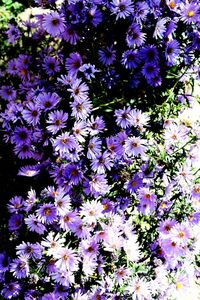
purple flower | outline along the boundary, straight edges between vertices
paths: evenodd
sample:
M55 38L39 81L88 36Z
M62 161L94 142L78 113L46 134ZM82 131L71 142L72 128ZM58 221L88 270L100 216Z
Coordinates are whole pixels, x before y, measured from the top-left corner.
M75 185L79 184L80 181L81 183L83 176L83 174L78 165L72 164L68 164L65 168L63 174L63 175L66 179L70 181L71 184L75 184Z
M10 217L8 227L9 227L9 231L14 231L20 229L23 223L23 215L21 214L14 214Z
M124 66L128 69L132 69L137 67L139 62L139 58L138 51L136 50L131 50L133 49L129 50L128 50L123 53L121 61Z
M42 65L43 68L47 74L47 75L51 76L60 71L60 66L59 61L54 57L48 56L44 58L44 61Z
M82 79L77 79L75 80L71 83L70 89L69 87L68 91L72 94L70 95L76 100L87 100L88 98L88 91L89 89L87 85L80 80Z
M91 166L92 170L97 172L97 173L101 174L106 172L106 169L111 170L111 168L113 165L113 161L111 159L110 155L108 151L106 151L101 154L98 155L92 159Z
M22 110L22 115L24 119L25 119L28 124L30 124L34 125L34 126L38 124L40 119L40 115L41 113L39 107L35 104L36 103L31 102L27 103L26 108Z
M52 204L44 204L42 205L41 205L39 209L37 210L37 214L39 221L40 219L42 223L50 224L54 222L56 219L56 207Z
M48 92L48 93L43 92L38 95L36 99L36 102L39 108L45 111L47 111L53 108L60 102L60 98L57 93L52 93Z
M71 249L66 247L64 248L57 248L59 249L55 251L53 256L56 260L56 267L61 271L66 271L73 272L78 270L79 259L76 253Z
M146 62L147 63L153 62L157 63L158 61L158 53L157 48L153 45L148 45L142 48L141 49L139 53L140 55L141 60Z
M109 191L109 187L106 179L104 175L102 174L96 174L91 178L93 179L89 180L88 179L84 181L84 190L87 195L91 195L95 196L100 195L104 195Z
M66 25L65 28L64 32L62 32L62 37L65 41L69 42L72 45L76 45L77 43L80 39L80 38L77 31L73 26L73 24L69 24L71 25Z
M101 132L103 132L103 131L105 127L105 123L102 117L97 116L95 119L93 115L89 118L91 119L87 121L88 130L91 136L95 135Z
M149 12L149 8L150 9L148 5L145 1L141 1L143 2L137 2L135 3L134 12L133 16L135 21L141 24L142 22L142 21L146 20L147 16Z
M177 63L177 59L179 55L180 50L179 49L179 44L177 40L170 40L172 41L168 42L166 47L165 54L167 61L169 66L172 66L176 64Z
M128 16L133 13L133 4L131 0L112 0L111 5L111 10L115 15L116 13L116 20L120 19L118 18L122 18L124 19Z
M42 24L45 30L53 37L55 37L61 34L65 29L65 21L63 17L56 12L55 12L51 11L53 12L47 14L43 16L43 20Z
M181 19L184 23L189 24L193 23L198 22L200 17L199 10L199 6L197 2L193 1L189 2L189 1L185 3L187 4L183 4L182 6L181 15Z
M66 153L69 153L69 151L74 149L77 148L77 143L74 137L75 136L73 136L66 132L67 133L63 133L56 137L57 138L53 140L53 146L56 152L59 152L61 156L62 155Z
M27 277L29 273L29 270L28 257L24 255L23 255L18 258L13 260L10 264L10 271L13 272L14 276L19 279Z
M116 50L113 50L113 44L112 46L104 48L104 49L98 51L99 57L100 62L107 66L112 64L115 61L116 57Z
M32 214L33 215L29 215L26 219L25 217L25 222L27 226L30 231L37 232L39 234L43 234L46 229L44 225L43 225L39 219L39 218Z
M88 17L90 22L96 27L102 22L102 14L100 10L95 6L93 6L88 12Z
M134 23L129 27L129 28L127 32L126 40L129 47L133 47L140 46L145 42L146 34L141 32L140 30L140 26L138 24Z
M10 101L14 100L12 101L14 101L16 97L16 92L12 86L1 86L0 92L0 96L4 99Z
M15 253L19 256L25 256L29 259L30 258L37 259L41 259L42 255L43 247L38 243L34 244L27 242L28 243L22 242L21 244L16 247L17 252Z
M90 64L90 63L86 64L85 64L81 66L79 70L84 73L86 79L89 80L96 77L95 76L94 74L99 71L97 70L96 70L95 66Z
M8 258L5 252L1 252L3 253L0 253L0 276L3 272L4 274L7 270L8 272L10 260L9 256Z
M138 137L129 137L126 141L124 147L125 147L125 151L128 156L137 156L141 155L141 157L144 157L144 155L146 148L144 145L145 141L141 139Z
M103 205L99 202L96 200L91 200L93 201L88 201L83 204L81 208L80 214L83 218L83 221L87 223L88 224L96 224L99 218L103 217L103 213L102 215L103 209ZM96 177L97 178L98 174Z
M62 110L56 110L58 111L51 112L49 113L47 123L51 125L48 125L47 127L48 131L53 132L51 133L55 134L61 129L65 128L67 119L68 121L68 113L66 113Z
M66 68L68 71L70 75L77 75L78 72L80 67L82 66L82 59L79 53L75 52L76 53L71 53L69 57L68 59L67 57L66 64Z
M153 37L156 39L162 39L164 36L165 31L166 33L166 24L168 20L168 18L165 18L158 20L156 24L155 31L154 29Z
M1 294L4 298L5 299L9 299L17 297L19 295L21 288L20 284L17 283L19 282L16 282L12 281L14 282L10 282L6 284L4 284L3 289L2 288Z
M9 27L7 31L6 32L7 36L8 34L8 42L13 45L15 44L20 37L20 33L19 29L15 26L11 24L8 24L8 28Z
M77 117L75 118L84 120L87 118L91 111L92 107L92 102L91 102L88 97L87 99L81 99L77 100L75 99L70 105L72 109L72 116Z
M129 120L128 119L128 114L130 113L131 109L130 107L125 108L125 107L122 109L115 110L116 121L117 125L124 129L130 126Z
M90 141L89 142L88 147L87 158L92 159L99 155L101 152L101 146L102 142L100 138L98 137L92 137Z
M9 202L7 206L10 213L16 213L21 210L23 210L24 203L24 199L20 196L16 196L12 198L9 201Z
M156 63L150 62L152 63L145 63L145 64L142 69L142 73L146 79L150 79L155 77L158 76L159 72L159 68L158 65L154 64Z
M143 186L143 182L141 178L136 174L129 180L129 181L125 183L125 187L128 191L129 192L134 193L132 192L136 192L139 188Z
M19 170L17 175L22 176L28 177L32 177L38 175L40 172L40 166L36 165L26 165L28 166L21 167Z

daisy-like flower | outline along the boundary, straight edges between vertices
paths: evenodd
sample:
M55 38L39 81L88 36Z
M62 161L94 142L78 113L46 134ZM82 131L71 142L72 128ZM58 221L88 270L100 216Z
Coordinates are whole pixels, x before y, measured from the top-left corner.
M51 76L55 74L55 73L60 71L60 65L58 59L54 57L48 56L46 58L45 56L42 66L43 68L47 74L47 75Z
M194 1L187 1L186 4L182 5L181 15L181 19L184 23L189 24L194 23L199 21L200 15L200 8L198 2Z
M129 181L125 183L125 187L128 191L129 192L133 193L134 192L135 192L143 185L142 178L140 178L136 173Z
M39 106L32 102L28 102L30 103L27 103L26 108L22 110L22 115L25 120L28 124L32 124L34 126L38 124L39 122L41 112L40 111Z
M94 195L92 196L104 195L109 191L109 187L107 181L104 174L97 174L93 176L91 180L86 179L84 182L84 190L87 195Z
M49 113L47 123L51 125L48 125L47 127L48 131L53 132L51 133L56 134L59 130L64 128L67 120L68 120L68 113L67 113L62 110L56 110L58 111L51 112Z
M2 289L1 294L4 298L5 299L10 299L15 298L19 295L21 288L20 284L18 282L12 281L14 282L11 282L4 284Z
M115 15L116 13L116 20L118 20L120 18L124 18L124 19L128 16L133 13L133 4L131 0L113 0L111 3L111 10Z
M128 114L130 113L131 109L130 107L125 107L122 109L115 110L115 114L116 120L117 125L124 129L130 126L128 118Z
M129 47L133 47L140 46L144 43L146 38L146 34L141 32L139 24L133 23L129 28L127 32L126 40Z
M21 214L14 214L10 217L8 225L9 231L13 231L17 230L21 228L23 223L23 215Z
M60 101L60 98L57 93L52 93L48 92L48 93L43 92L38 95L36 99L36 102L40 109L46 111L50 110L56 106Z
M117 283L122 284L123 284L123 281L127 279L127 276L128 278L131 274L131 272L127 267L126 269L123 265L122 267L120 267L116 270L115 275L115 279Z
M116 50L113 50L113 46L110 46L98 51L99 57L100 62L107 66L112 64L115 61L116 57Z
M172 41L168 42L166 47L165 54L167 61L169 66L172 66L176 64L177 62L178 57L180 52L179 45L178 41L176 40L170 40Z
M87 122L87 127L89 132L91 136L97 135L98 133L103 132L103 131L105 127L105 123L102 117L97 116L95 119L93 115L92 115L88 121Z
M146 141L139 138L140 137L136 137L132 136L134 137L129 137L125 142L125 146L124 144L126 154L129 156L136 156L136 157L140 155L142 157L144 157L145 152L146 148L146 146L144 146L145 142Z
M159 69L158 65L152 62L150 63L145 63L143 67L142 68L142 73L147 80L150 79L154 78L154 77L158 76L160 70Z
M132 300L139 300L150 299L150 293L151 291L149 282L148 282L144 279L143 278L135 277L129 284L127 288L129 293L132 294Z
M86 99L78 99L80 100L75 99L70 105L72 109L72 116L77 117L75 118L84 120L87 118L91 111L92 107L92 103L90 99L88 98Z
M102 154L98 155L94 158L93 159L91 163L92 170L97 172L98 173L105 173L106 169L110 170L113 165L113 161L111 160L110 153L107 151L106 151Z
M135 127L139 127L142 130L144 126L148 126L147 125L150 120L149 116L141 111L142 110L136 109L132 109L128 114L128 120L130 124L131 125Z
M192 237L190 228L189 228L188 224L175 224L172 228L170 232L170 236L171 240L178 244L180 246L187 246L189 239Z
M56 219L56 207L52 204L48 203L50 204L45 204L41 205L39 209L37 210L37 214L42 223L50 224L54 222Z
M79 166L80 165L74 164L68 164L65 168L63 174L64 178L68 180L70 184L74 185L78 185L82 180L83 176L83 174Z
M66 41L70 43L72 45L76 45L80 38L77 31L73 26L74 25L69 24L71 25L66 25L65 28L64 32L62 34L62 38Z
M61 270L57 268L56 271L57 272L52 272L50 275L53 280L58 283L62 285L63 286L68 287L74 283L75 279L73 273L66 270L65 271L61 271Z
M53 11L43 16L43 20L42 24L44 29L53 37L55 37L61 34L65 29L65 21L63 17L59 14L57 12L53 12Z
M55 150L55 151L60 153L60 155L67 153L69 153L69 151L74 149L77 148L77 143L74 136L73 136L66 132L67 133L62 133L62 134L56 137L57 138L53 140L53 146Z
M34 244L27 242L28 243L22 242L21 244L16 247L16 254L20 256L26 255L25 256L28 258L41 259L42 255L43 247L38 243Z
M89 142L88 145L88 147L87 158L92 159L99 155L100 155L101 151L101 146L102 142L100 138L98 137L92 137Z
M150 8L147 2L145 1L141 1L143 2L137 2L133 4L135 4L134 8L134 12L133 16L134 20L140 24L142 23L142 21L146 20L147 16L148 13Z
M11 138L11 142L17 144L18 146L20 145L29 144L31 140L31 131L29 130L25 127L20 127L22 126L18 127L19 126L15 127L14 133L13 134Z
M139 62L139 58L138 51L136 50L129 49L131 50L128 50L123 53L121 61L124 66L128 69L132 69L137 67Z
M56 263L55 264L58 269L58 270L66 272L66 271L73 272L78 270L79 259L76 253L71 249L66 247L64 248L61 247L54 251L53 257L56 259Z
M16 96L16 92L12 86L2 86L0 90L0 96L4 99L10 101L15 100Z
M88 99L88 93L89 89L87 85L80 80L82 79L77 79L73 81L69 89L67 90L71 93L71 97L72 97L76 100L84 100Z
M47 236L46 239L42 240L41 245L46 248L47 248L46 250L47 252L45 253L49 256L54 255L55 251L63 246L65 242L65 238L61 238L59 233L58 232L55 236L55 233L51 231Z
M11 24L8 24L8 31L7 29L6 33L8 37L8 43L12 44L13 45L15 44L20 37L20 32L18 28L18 27L15 26Z
M10 264L10 270L16 278L20 278L19 279L27 277L29 273L29 269L28 258L26 255L22 255L18 258L13 260Z
M40 172L40 167L37 165L26 165L28 166L21 167L19 170L17 175L19 176L32 177L33 177L39 174Z
M83 221L89 224L89 225L94 223L95 224L96 224L99 218L103 217L103 212L102 214L103 209L104 209L102 204L99 202L95 200L91 200L93 201L88 201L82 205L80 213L80 216L83 217Z
M158 62L158 52L157 48L153 45L148 45L144 47L139 51L139 52L141 60L145 61L146 63L155 62L155 63Z
M54 205L55 203L56 211L57 209L57 214L61 216L65 215L67 211L69 211L71 207L71 201L70 196L63 191L63 192L58 193L58 195L56 195Z
M33 215L29 215L26 219L25 217L25 222L27 226L30 231L37 232L39 234L43 234L46 229L44 225L41 222L38 217L32 214Z
M165 18L158 20L156 24L155 31L154 29L153 37L156 39L162 39L164 36L164 34L166 30L166 23L167 23L169 18Z
M69 75L76 76L79 70L79 69L82 65L82 59L79 53L75 52L76 53L71 53L69 57L68 59L67 57L66 64L66 69L68 70L69 74Z
M95 66L89 63L87 64L85 64L81 66L79 70L84 73L85 78L88 80L93 79L91 78L95 78L95 73L99 71L95 68Z
M73 134L80 143L83 143L85 141L85 137L86 137L88 133L87 128L86 122L82 121L76 121L74 124L73 129L72 127L73 133Z
M10 199L8 204L7 207L9 212L11 213L15 213L21 210L23 210L24 206L24 199L20 196L16 196Z

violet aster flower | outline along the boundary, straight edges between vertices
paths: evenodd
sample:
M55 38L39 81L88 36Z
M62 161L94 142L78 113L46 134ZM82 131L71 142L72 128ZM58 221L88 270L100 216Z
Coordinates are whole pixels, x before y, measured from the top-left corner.
M35 103L31 102L30 102L26 104L26 108L22 110L22 115L25 120L28 124L30 124L34 125L34 126L38 124L40 119L40 115L41 113L39 107Z
M42 66L43 68L47 74L47 75L51 76L60 71L60 65L58 59L54 57L48 56L46 58L45 56Z
M44 29L53 37L55 37L61 34L65 29L65 21L63 17L59 14L57 12L53 12L53 11L43 16L43 20L42 24Z
M97 244L96 238L92 237L94 238L86 239L82 240L80 244L79 249L81 253L82 256L87 259L88 258L96 258L98 253L98 247L99 249L98 242Z
M84 100L88 99L88 93L89 89L87 85L80 80L82 79L77 79L75 80L71 83L70 89L69 87L68 91L72 94L70 95L76 100Z
M68 113L66 113L62 110L56 110L58 111L50 112L48 116L47 124L51 124L47 126L48 131L53 132L51 133L55 134L61 129L65 128L67 119L68 121Z
M37 232L39 234L43 234L46 229L44 225L43 225L39 219L39 218L32 214L30 215L26 218L25 219L25 223L30 231Z
M29 270L28 257L24 255L22 255L18 258L13 260L10 264L10 271L13 272L14 276L19 279L27 277L29 273Z
M146 20L147 16L149 12L150 7L149 6L145 1L141 1L143 2L136 2L134 6L134 12L133 17L135 21L141 24L142 22L142 21Z
M77 31L73 25L74 24L69 24L71 25L66 25L65 28L64 32L62 32L62 38L66 41L70 43L72 45L76 45L79 40L80 40L80 36L79 36Z
M56 267L61 271L66 271L73 272L78 270L79 259L75 251L69 248L65 247L66 248L60 248L54 252L54 255L53 255L56 260Z
M39 220L41 220L42 223L50 224L54 222L56 219L56 207L52 204L44 204L42 205L41 205L39 209L38 208L37 213Z
M11 100L15 100L16 96L16 92L12 86L1 86L0 92L0 96L4 99L9 101Z
M111 170L112 165L113 167L113 162L108 151L106 151L101 154L100 154L93 158L91 162L91 166L92 170L97 172L97 173L101 174L106 172L106 169Z
M140 55L141 60L145 61L147 63L152 62L156 62L154 63L158 62L158 52L157 48L153 45L148 45L142 48L141 49L139 53Z
M98 6L93 6L88 12L88 17L89 21L93 24L93 26L97 27L102 21L102 15L101 11L96 7Z
M54 205L55 203L56 211L57 209L57 214L61 216L62 215L63 215L68 211L71 209L71 203L70 196L64 192L60 192L60 194L59 192L57 196L56 194Z
M46 248L47 248L47 256L50 256L54 254L56 250L64 246L65 240L65 238L61 238L60 234L58 232L55 236L55 233L51 231L50 231L46 238L41 242L41 245Z
M32 148L30 144L25 143L25 144L20 145L16 145L14 149L14 153L21 159L32 158L33 156Z
M13 45L15 44L20 37L20 32L17 26L11 25L13 24L8 24L8 31L7 29L6 33L8 37L8 43L12 44Z
M150 79L153 78L159 74L159 69L158 65L154 64L156 63L150 62L152 63L145 63L142 69L142 73L146 79Z
M128 16L133 13L133 4L131 0L112 0L111 5L111 13L112 11L115 15L116 13L116 20L120 19L118 18L122 18L124 19Z
M83 175L82 171L81 170L78 165L72 164L68 164L65 168L63 174L64 177L73 185L77 185L82 181Z
M15 214L11 216L9 220L8 227L9 227L9 231L14 231L20 229L23 223L23 215L21 214Z
M97 174L93 176L91 180L85 180L84 185L84 190L87 195L90 194L95 196L96 195L104 195L109 191L109 187L106 179L104 175L102 174Z
M82 205L80 213L80 215L83 219L83 221L89 224L93 224L92 223L96 224L99 218L103 217L103 209L104 209L102 204L98 201L94 200L90 201L88 201Z
M77 117L75 118L84 120L87 118L91 111L92 107L92 103L89 98L85 99L81 99L77 100L75 99L70 105L72 109L72 116Z
M23 210L24 203L24 199L20 196L16 196L12 198L9 201L8 206L7 204L8 210L11 213L15 213L21 210Z
M189 1L185 3L187 4L183 4L182 6L181 13L181 19L184 23L189 24L194 23L199 21L200 16L199 11L200 11L199 4L195 1L193 1L189 2Z
M132 69L137 67L139 62L139 58L138 51L136 50L131 50L133 49L129 50L128 50L123 53L121 61L124 66L128 69Z
M116 120L117 125L124 129L130 126L129 120L128 119L128 115L131 110L131 108L129 107L125 107L122 109L115 110L115 114Z
M141 131L145 125L146 127L147 125L150 120L149 116L145 113L144 114L141 110L137 109L132 109L128 114L128 118L130 125L134 126L135 127L139 127Z
M38 95L36 99L36 102L38 106L41 109L45 111L47 111L53 108L60 102L60 98L57 93L53 92L55 93L46 92L48 93L43 92Z
M25 255L28 259L31 258L37 259L41 259L42 255L43 247L38 243L34 244L27 242L28 243L22 242L21 244L16 247L16 253L18 256L22 256Z
M19 294L21 289L21 288L20 284L18 282L14 281L3 285L3 290L2 288L1 295L5 298L3 299L8 299L15 298L20 295Z
M76 121L74 124L73 129L72 127L73 133L73 134L80 143L84 142L85 141L85 137L89 134L88 133L86 122L82 121Z
M92 115L88 121L87 122L88 130L91 136L98 134L98 133L103 132L103 131L105 127L105 123L102 117L97 116L95 119L93 115Z
M101 153L101 146L102 142L100 138L98 137L92 137L89 142L88 145L88 147L87 158L92 159L94 158Z
M189 240L192 237L190 227L188 225L190 224L182 224L176 223L172 228L170 232L170 236L171 240L178 244L179 246L183 246L183 247L188 245Z
M168 42L166 47L165 54L167 61L169 66L172 66L176 64L177 62L178 57L180 52L179 48L179 44L177 40L170 40L172 41Z
M151 288L150 284L143 278L136 277L132 279L127 288L130 294L131 292L132 296L132 300L146 299L150 299L151 295L150 297Z
M70 75L77 75L78 72L80 67L82 66L82 59L79 53L75 52L76 53L71 53L69 57L68 59L67 57L66 64L66 68L68 71Z
M145 140L143 140L138 137L130 137L126 140L125 145L125 151L128 156L137 156L141 155L141 157L144 157L144 152L145 154L146 147L144 146Z
M59 152L62 156L62 154L69 153L69 151L74 149L78 146L74 136L70 135L69 133L65 132L56 137L57 138L53 140L53 146L56 152Z
M134 23L129 27L129 28L127 32L126 40L129 47L133 47L140 46L144 43L146 38L146 34L141 32L140 30L140 26L138 24Z
M4 272L8 271L9 267L10 259L6 254L7 253L3 252L1 253L0 254L0 274L2 273L6 273Z
M116 50L113 50L113 44L112 46L104 48L104 49L98 51L99 57L100 62L107 66L112 64L115 61L116 57Z
M127 191L132 193L137 191L141 186L142 188L143 183L142 178L140 178L136 173L129 181L125 183L125 187L127 190Z
M153 35L154 38L157 39L162 39L164 36L165 31L166 33L166 24L168 20L168 18L164 18L162 19L161 19L157 21Z
M95 78L95 75L94 74L99 71L95 68L95 66L89 63L87 64L83 64L80 68L79 70L84 73L85 78L88 80L93 79L91 78Z
M32 177L38 175L40 172L40 166L36 165L26 165L28 166L21 167L19 170L17 175L22 176L28 177Z

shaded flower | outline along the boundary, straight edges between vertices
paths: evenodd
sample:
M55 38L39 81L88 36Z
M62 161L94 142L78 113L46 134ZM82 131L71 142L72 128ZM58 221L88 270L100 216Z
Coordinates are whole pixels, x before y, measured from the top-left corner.
M105 65L107 66L112 64L115 61L116 57L116 50L113 50L113 44L112 46L104 48L104 49L98 51L99 57L100 62L101 62Z
M61 15L54 11L51 12L43 16L43 20L42 24L45 30L53 37L55 37L59 35L64 31L65 27L65 23L64 19Z

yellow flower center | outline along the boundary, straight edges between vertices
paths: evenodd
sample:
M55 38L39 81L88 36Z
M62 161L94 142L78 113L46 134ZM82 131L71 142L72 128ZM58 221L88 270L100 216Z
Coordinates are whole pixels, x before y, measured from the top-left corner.
M183 287L182 283L178 282L177 281L176 288L177 289L181 289Z
M193 12L195 11L190 10L192 11L188 11L187 16L189 17L193 17L195 13Z

